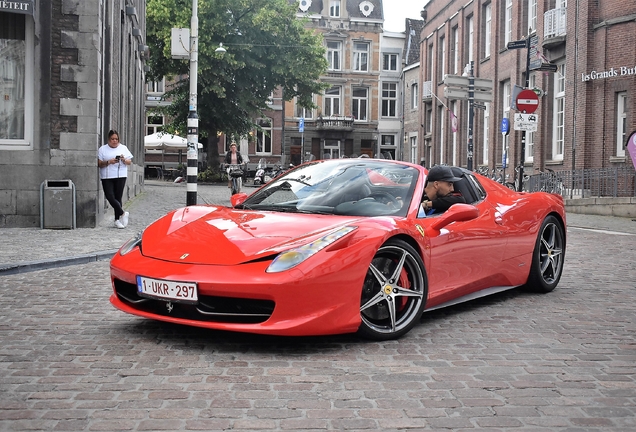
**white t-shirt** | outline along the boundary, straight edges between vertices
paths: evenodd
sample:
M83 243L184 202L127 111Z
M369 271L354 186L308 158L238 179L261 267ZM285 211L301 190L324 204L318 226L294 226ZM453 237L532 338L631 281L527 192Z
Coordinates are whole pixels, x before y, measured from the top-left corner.
M106 144L101 146L98 151L98 159L102 161L110 160L122 155L124 159L132 159L133 155L126 146L120 143L115 149ZM114 178L127 177L127 165L122 161L115 164L110 164L105 167L99 168L101 179L109 179Z

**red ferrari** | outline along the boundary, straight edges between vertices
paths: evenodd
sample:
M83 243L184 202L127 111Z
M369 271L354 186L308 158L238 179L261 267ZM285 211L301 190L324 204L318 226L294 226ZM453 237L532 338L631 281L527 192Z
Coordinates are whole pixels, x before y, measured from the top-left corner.
M152 224L122 247L111 261L112 305L125 312L152 319L213 329L279 335L321 335L358 332L364 337L381 340L401 337L417 324L424 312L522 285L543 293L552 291L559 282L564 262L566 222L562 196L545 193L518 193L473 172L452 166L456 191L462 194L467 204L455 204L440 215L426 216L421 203L428 171L423 167L405 162L367 159L318 160L299 166L249 195L239 194L232 196L232 207L201 205L177 209Z

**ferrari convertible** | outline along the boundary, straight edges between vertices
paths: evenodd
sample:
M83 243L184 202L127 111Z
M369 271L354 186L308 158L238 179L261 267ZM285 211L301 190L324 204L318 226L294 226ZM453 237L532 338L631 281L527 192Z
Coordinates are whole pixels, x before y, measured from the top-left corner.
M553 291L560 279L564 262L566 223L563 199L558 195L543 193L519 193L469 170L453 167L455 193L461 193L467 203L455 204L439 215L426 215L421 206L428 171L422 166L402 162L367 158L312 161L289 171L250 194L233 195L230 206L200 205L178 209L159 219L121 247L111 260L112 304L124 312L155 320L220 330L290 336L358 333L364 337L379 340L399 338L417 324L424 312L519 286L542 293Z

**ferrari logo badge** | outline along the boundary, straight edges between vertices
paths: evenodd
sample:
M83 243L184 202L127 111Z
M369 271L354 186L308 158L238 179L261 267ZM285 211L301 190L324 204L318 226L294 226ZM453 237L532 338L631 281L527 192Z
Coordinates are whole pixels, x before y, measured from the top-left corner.
M416 228L422 236L423 237L425 237L425 234L424 230L420 225L416 225Z
M166 305L166 306L168 313L171 313L174 308L174 307L171 302L167 302Z
M180 258L182 260L183 260L189 256L189 253L187 253L183 254Z
M392 291L392 287L390 285L386 285L384 288L384 291L386 295L390 295Z

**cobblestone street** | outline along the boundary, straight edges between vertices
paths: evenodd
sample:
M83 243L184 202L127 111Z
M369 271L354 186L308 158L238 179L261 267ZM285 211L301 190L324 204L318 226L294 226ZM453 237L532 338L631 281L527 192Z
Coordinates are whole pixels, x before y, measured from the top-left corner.
M0 430L124 431L189 430L354 430L387 431L449 430L530 431L636 431L636 271L634 267L636 239L629 220L604 219L605 225L583 226L587 216L576 215L568 230L568 246L563 277L556 291L542 296L515 290L424 315L420 324L399 341L370 342L351 335L308 338L283 338L218 332L167 324L134 317L115 310L107 301L111 293L108 260L0 276ZM167 211L170 205L165 196L144 201L147 216L142 216L141 200L129 204L132 224L140 224L155 211ZM229 196L227 188L216 186L213 192L201 191L200 197ZM117 230L106 225L95 232L131 235L135 230ZM53 235L77 235L77 230ZM157 192L149 186L148 198Z

